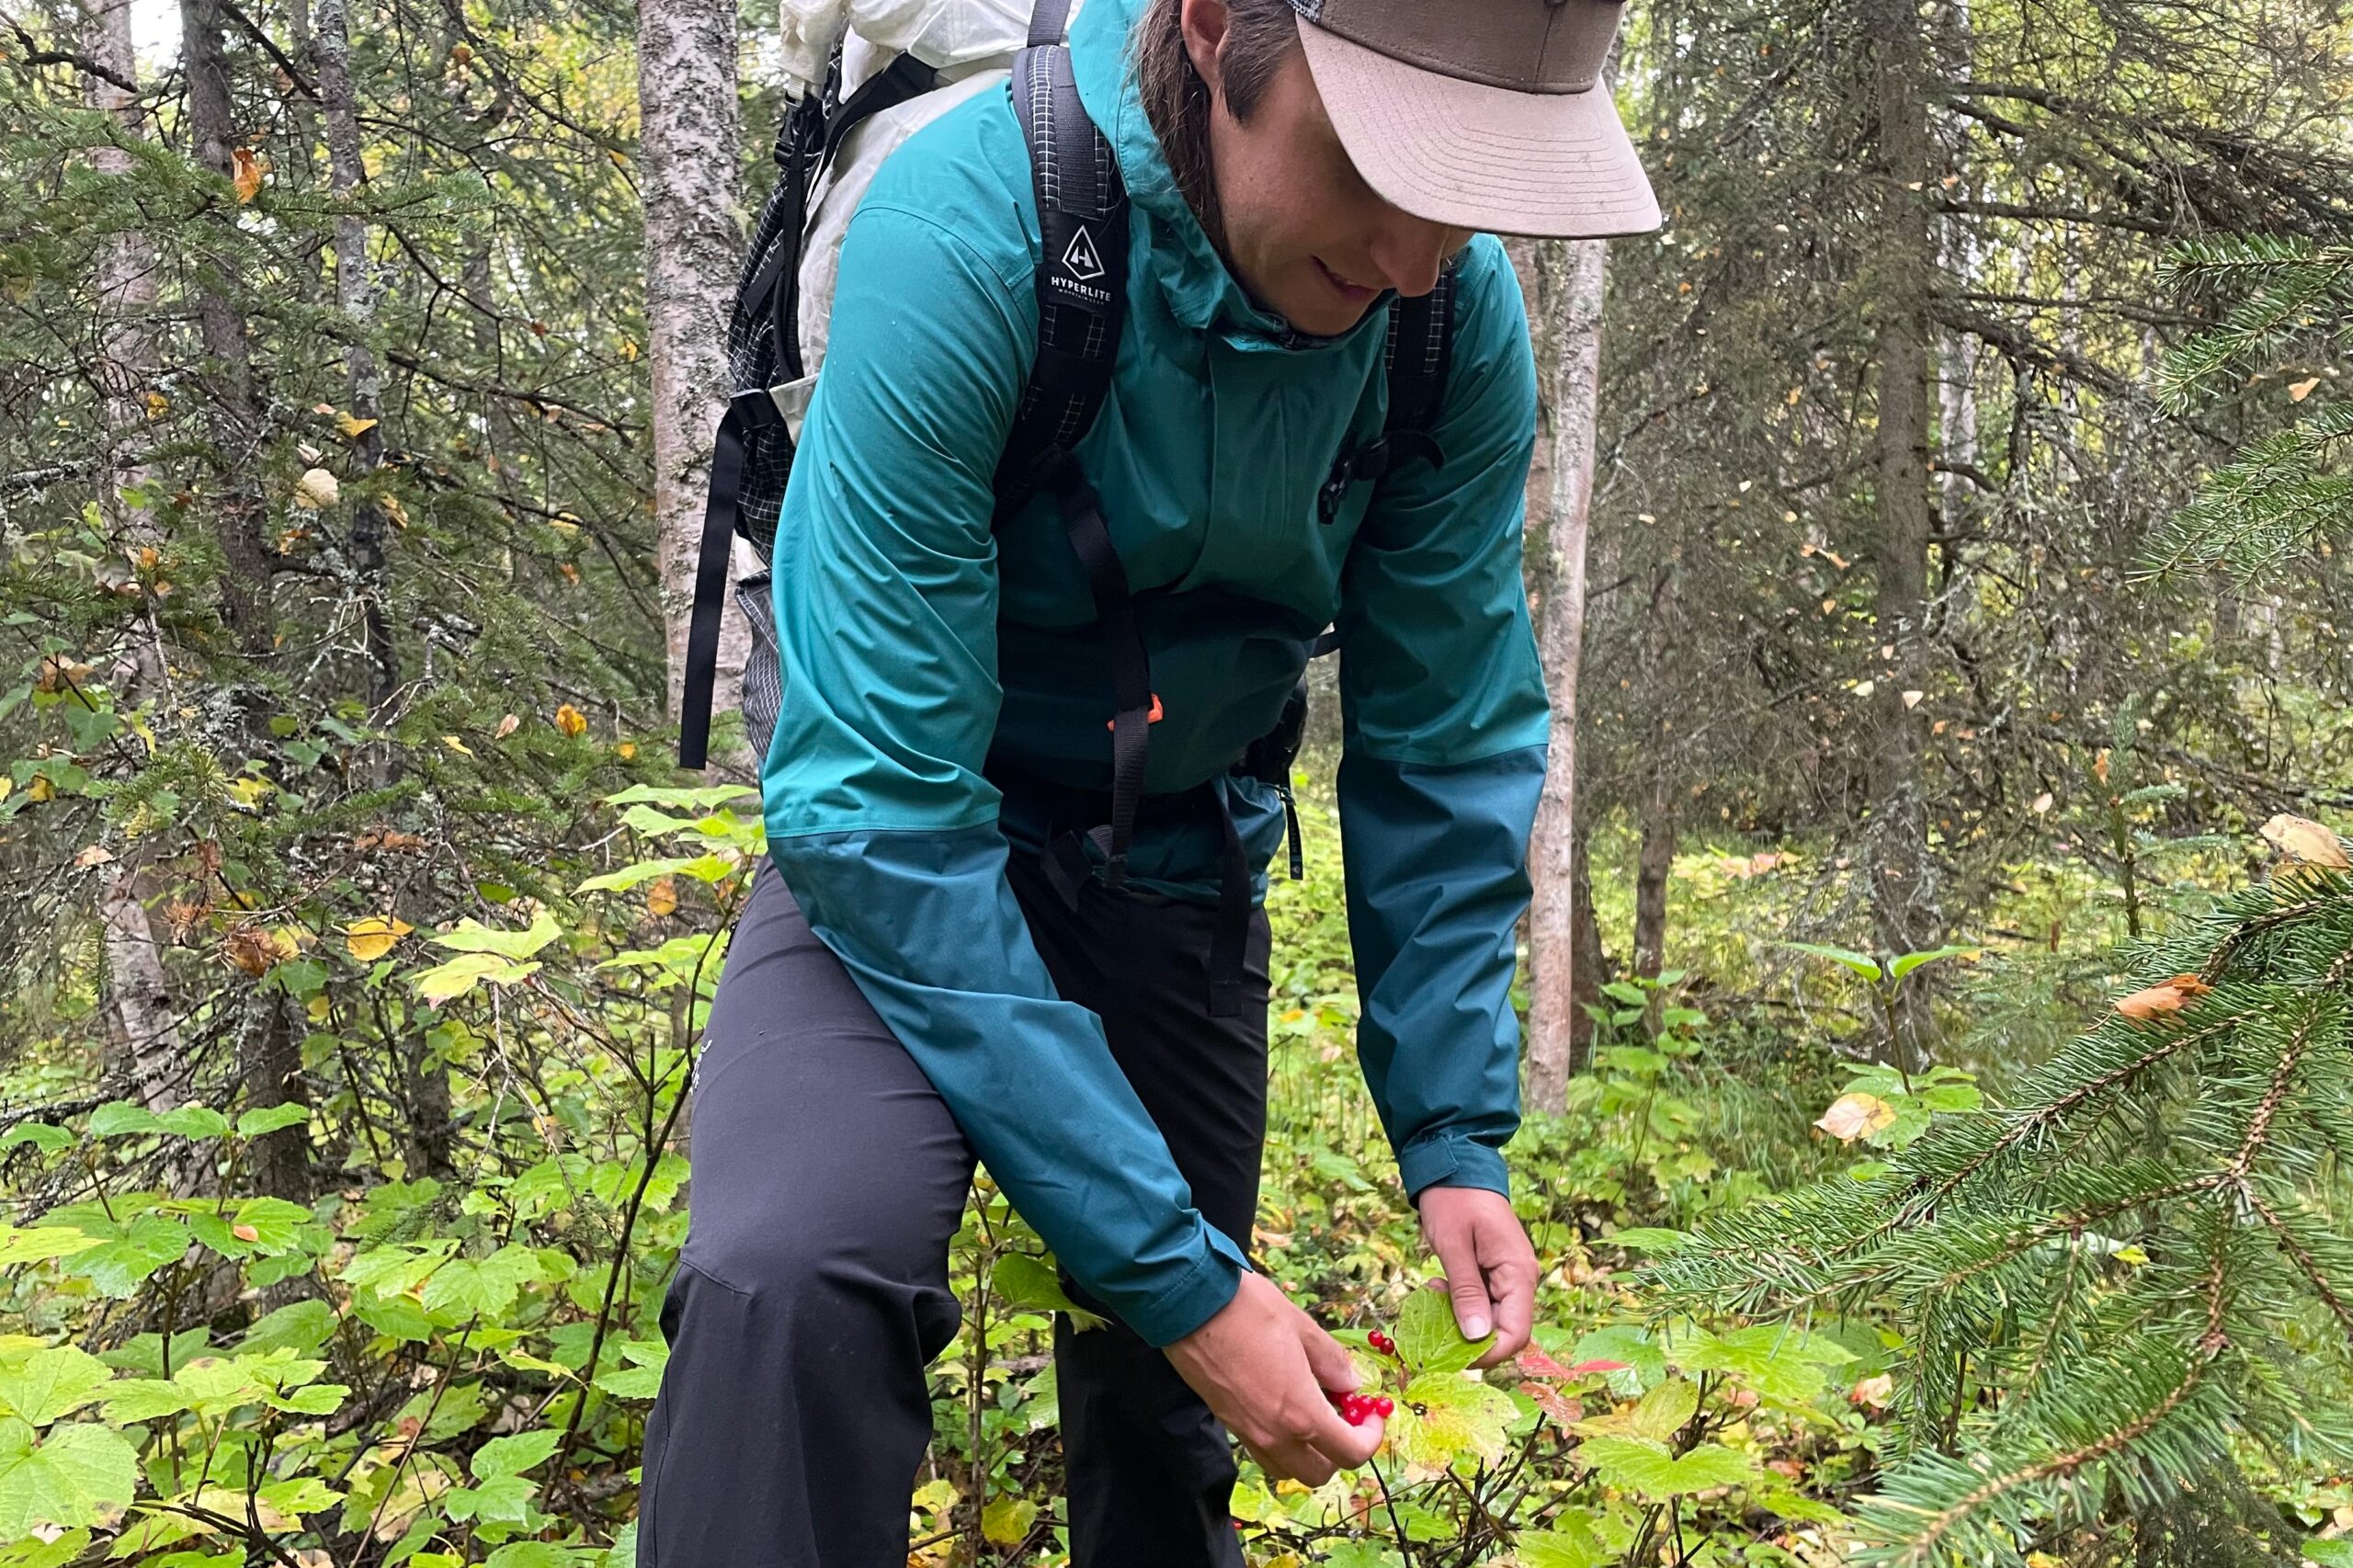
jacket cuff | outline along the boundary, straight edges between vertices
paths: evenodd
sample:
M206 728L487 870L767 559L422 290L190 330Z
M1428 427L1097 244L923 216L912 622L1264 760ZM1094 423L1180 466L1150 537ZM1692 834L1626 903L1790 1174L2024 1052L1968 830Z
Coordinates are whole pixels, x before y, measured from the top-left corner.
M1163 1348L1198 1329L1229 1303L1239 1290L1240 1276L1249 1266L1233 1242L1215 1227L1203 1223L1205 1247L1201 1256L1176 1283L1142 1304L1131 1303L1119 1312L1121 1320L1154 1348Z
M1409 1199L1417 1203L1422 1191L1432 1186L1472 1187L1509 1196L1508 1174L1504 1159L1496 1150L1465 1137L1438 1136L1412 1145L1398 1153L1401 1178Z

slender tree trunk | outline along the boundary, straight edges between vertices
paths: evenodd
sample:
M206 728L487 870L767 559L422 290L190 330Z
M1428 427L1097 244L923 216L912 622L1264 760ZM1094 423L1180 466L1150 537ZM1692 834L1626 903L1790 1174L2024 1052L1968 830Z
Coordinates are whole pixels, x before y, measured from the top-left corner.
M128 228L109 239L100 251L97 281L99 351L94 369L104 392L108 426L98 501L111 540L134 574L161 541L146 497L153 477L147 452L148 394L154 391L158 358L151 318L157 296L157 257L147 234ZM174 997L154 929L152 904L157 893L146 853L131 843L119 858L100 867L98 878L110 1052L104 1072L153 1111L168 1108L181 1099L185 1065ZM131 710L165 691L165 663L152 599L141 595L121 659L109 676L119 709ZM138 82L130 0L84 0L82 48L92 60L126 84ZM127 137L144 139L151 133L137 94L95 75L88 85L89 107L112 116ZM103 175L125 178L134 166L131 153L111 144L92 147L88 162Z
M1586 832L1581 827L1574 832L1570 879L1572 893L1571 934L1572 954L1569 1074L1582 1073L1590 1061L1592 1039L1597 1021L1592 1009L1601 1002L1601 986L1610 979L1610 970L1593 902Z
M237 240L232 213L219 212L213 252L199 256L194 290L201 342L213 474L208 500L222 562L220 588L222 618L239 653L251 663L266 662L272 654L271 559L265 535L266 507L256 479L261 469L262 418L245 320L238 304ZM222 0L183 0L182 66L187 79L188 119L197 161L223 178L233 180L237 138L222 35ZM262 733L260 704L249 692L244 704L256 736Z
M1632 960L1637 975L1654 979L1663 970L1667 915L1667 892L1677 839L1677 804L1671 762L1672 722L1663 712L1654 726L1645 766L1637 866ZM1651 691L1663 695L1670 686L1668 671L1677 597L1675 565L1661 566L1654 582L1644 632L1645 679Z
M735 219L738 140L736 6L733 0L643 0L638 9L645 264L652 381L654 495L672 713L677 712L710 465L712 434L731 388L723 335L745 242ZM720 708L733 703L749 633L731 613L717 694Z
M1927 309L1933 278L1934 233L1924 189L1932 177L1933 149L1924 92L1925 50L1921 22L1911 0L1870 0L1864 12L1878 131L1871 170L1877 202L1878 364L1874 458L1877 500L1873 540L1877 633L1881 642L1870 704L1871 736L1867 772L1870 812L1868 850L1875 925L1881 945L1898 953L1934 945L1940 932L1922 774L1923 726L1904 695L1925 687L1927 560L1933 527L1929 466L1929 393L1932 341ZM1915 1047L1926 1046L1925 1006L1913 1002L1901 1024Z
M368 670L368 700L371 714L381 715L392 701L401 682L398 652L390 629L386 511L366 489L366 482L381 464L383 447L381 370L369 342L379 290L369 255L368 224L357 212L344 211L335 220L334 243L336 308L344 320L349 415L358 429L352 438L351 476L355 482L348 541L351 559L365 595L362 619ZM330 188L340 204L353 204L366 178L350 59L347 0L318 0L310 45L324 109L330 162ZM392 761L388 747L378 754L376 783L386 783Z
M292 1026L290 1003L282 993L256 989L248 995L246 1017L236 1046L242 1109L264 1109L289 1103L309 1107L310 1099L301 1067L300 1038ZM307 1123L298 1122L255 1138L245 1154L248 1176L256 1193L308 1205L315 1193Z
M1567 1081L1580 1054L1578 993L1583 975L1575 939L1579 854L1574 808L1580 674L1597 414L1597 404L1606 269L1606 242L1575 241L1516 245L1539 356L1541 425L1528 486L1529 563L1540 656L1553 714L1547 772L1529 850L1532 892L1529 927L1531 996L1525 1055L1523 1098L1531 1111L1564 1111Z

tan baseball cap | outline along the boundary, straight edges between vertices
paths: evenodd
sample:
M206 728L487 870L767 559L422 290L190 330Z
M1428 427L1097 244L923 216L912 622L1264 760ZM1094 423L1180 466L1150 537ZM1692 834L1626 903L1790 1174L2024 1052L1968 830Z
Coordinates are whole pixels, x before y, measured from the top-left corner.
M1346 151L1374 191L1409 213L1451 226L1504 233L1557 237L1599 237L1648 232L1661 223L1659 208L1600 74L1623 6L1615 0L1291 0L1314 81Z

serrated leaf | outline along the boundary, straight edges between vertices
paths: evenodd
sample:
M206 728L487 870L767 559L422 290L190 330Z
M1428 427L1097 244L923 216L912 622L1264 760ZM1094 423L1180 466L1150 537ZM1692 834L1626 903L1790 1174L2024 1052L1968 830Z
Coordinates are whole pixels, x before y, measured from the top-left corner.
M180 1106L156 1116L155 1121L159 1131L192 1140L203 1140L220 1137L230 1130L228 1119L217 1110L203 1106Z
M1683 1379L1670 1379L1657 1385L1643 1396L1631 1415L1631 1426L1638 1437L1665 1443L1690 1420L1698 1408L1699 1395L1696 1385Z
M413 982L421 999L437 1006L465 994L484 980L501 984L515 983L529 977L541 967L538 962L512 962L497 955L485 952L466 952L455 960L418 973Z
M1598 1437L1586 1439L1576 1451L1580 1460L1594 1470L1605 1483L1653 1499L1662 1499L1715 1488L1743 1484L1756 1472L1748 1458L1720 1444L1704 1444L1679 1458L1671 1456L1663 1444L1628 1437Z
M334 1310L326 1301L313 1299L293 1302L270 1312L247 1329L238 1347L242 1354L256 1354L285 1347L305 1357L320 1349L333 1336L337 1324Z
M519 1475L549 1459L562 1440L562 1434L552 1429L540 1429L492 1438L478 1450L470 1461L470 1470L477 1481L487 1481L493 1477Z
M42 1226L20 1230L0 1225L0 1267L54 1259L85 1252L103 1244L102 1238L91 1236L74 1228L63 1226Z
M459 952L494 954L515 961L528 959L562 935L561 926L551 913L543 907L536 912L531 926L521 932L485 926L472 918L462 919L455 929L431 937L432 943Z
M1578 1519L1564 1526L1557 1521L1552 1529L1540 1533L1525 1531L1518 1537L1514 1551L1522 1568L1599 1568L1620 1555L1606 1547L1589 1524Z
M185 1255L191 1239L185 1225L157 1215L141 1215L111 1235L103 1235L99 1245L72 1254L64 1271L88 1279L101 1294L119 1299L127 1298L146 1279Z
M114 1381L106 1391L103 1413L107 1422L117 1424L133 1423L176 1415L189 1408L193 1402L189 1392L175 1381L157 1379L126 1379Z
M72 1528L97 1523L109 1505L128 1505L135 1494L138 1454L120 1436L102 1426L83 1422L56 1427L37 1444L30 1426L12 1417L0 1419L0 1540L15 1541L31 1537L37 1526Z
M1005 1547L1017 1546L1028 1536L1039 1511L1036 1504L1027 1499L998 1497L983 1510L983 1533L991 1543Z
M86 1127L87 1137L106 1138L156 1131L160 1124L154 1113L141 1106L130 1102L115 1101L98 1106L91 1111Z
M1394 1336L1399 1358L1413 1372L1453 1372L1468 1369L1493 1342L1493 1333L1477 1342L1463 1338L1449 1294L1442 1290L1424 1289L1412 1291L1400 1313Z
M483 1259L451 1258L425 1281L420 1302L426 1312L436 1313L454 1312L496 1318L511 1307L523 1286L544 1278L543 1269L536 1255L529 1248L511 1244Z
M77 1139L68 1130L36 1121L22 1121L0 1133L0 1151L26 1142L33 1143L46 1153L53 1153L74 1146Z
M1506 1433L1518 1413L1508 1394L1461 1371L1439 1371L1415 1376L1405 1387L1389 1424L1390 1442L1406 1463L1431 1471L1446 1469L1461 1459L1473 1459L1489 1466L1500 1462L1506 1447Z
M42 1349L23 1359L0 1366L0 1406L35 1426L47 1425L97 1399L114 1374L96 1357L71 1346Z

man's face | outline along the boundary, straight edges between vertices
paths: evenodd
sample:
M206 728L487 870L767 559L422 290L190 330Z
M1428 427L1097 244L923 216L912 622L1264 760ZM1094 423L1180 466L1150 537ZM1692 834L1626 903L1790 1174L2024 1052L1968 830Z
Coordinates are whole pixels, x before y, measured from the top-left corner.
M1223 92L1215 90L1210 146L1229 264L1253 300L1306 333L1333 336L1354 326L1383 289L1412 297L1430 291L1446 259L1468 242L1471 233L1413 217L1374 193L1348 159L1324 109L1302 51L1291 50L1245 124L1231 116ZM1222 12L1222 6L1188 6L1188 11ZM1203 56L1194 35L1196 62Z

